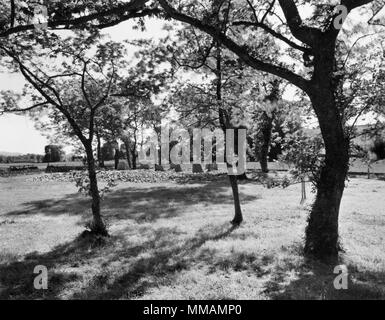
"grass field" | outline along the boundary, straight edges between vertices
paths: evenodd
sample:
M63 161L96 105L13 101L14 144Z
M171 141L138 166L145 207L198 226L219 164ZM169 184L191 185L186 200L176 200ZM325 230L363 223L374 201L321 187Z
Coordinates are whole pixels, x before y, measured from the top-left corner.
M90 217L89 201L77 193L74 184L63 182L32 182L30 176L0 178L0 298L7 299L33 298L68 299L326 299L385 299L385 220L384 203L385 181L356 178L350 180L343 201L340 221L341 237L345 252L338 263L347 265L350 277L348 290L336 291L333 286L335 262L329 265L320 264L302 257L303 235L311 198L304 207L300 205L300 185L294 185L286 189L266 189L252 182L242 183L240 189L245 221L238 229L229 227L233 212L230 189L226 180L199 182L142 184L122 183L103 200L103 211L112 235L104 244L79 237ZM33 290L34 267L38 265L45 265L49 271L49 289L44 291Z

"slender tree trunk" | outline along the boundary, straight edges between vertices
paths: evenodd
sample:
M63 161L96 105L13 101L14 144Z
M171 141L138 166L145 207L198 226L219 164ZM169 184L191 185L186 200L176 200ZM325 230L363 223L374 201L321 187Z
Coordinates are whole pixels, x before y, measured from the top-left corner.
M137 157L136 150L132 150L131 152L132 162L132 166L133 170L136 170L137 168Z
M217 45L217 53L216 78L217 76L216 97L218 102L219 108L218 113L219 111L219 118L220 124L225 136L226 136L226 129L231 129L231 124L229 115L227 111L223 109L220 105L222 102L222 68L221 64L222 60L221 49L219 42ZM233 197L235 210L234 217L232 221L232 225L239 225L243 222L243 217L240 202L238 183L237 176L233 175L228 175L232 190ZM227 166L231 166L228 163ZM227 159L224 160L227 162ZM238 150L238 148L235 149Z
M319 180L317 182L317 195L311 211L306 232L306 237L305 252L320 258L336 258L340 249L338 226L338 222L340 206L345 186L345 181L347 176L349 164L349 143L347 138L345 137L342 120L335 102L332 92L320 90L312 99L313 106L317 114L325 145L325 161L324 165L321 169Z
M137 168L137 132L135 129L134 134L134 142L131 150L132 158L132 162L133 170L136 170Z
M238 176L230 175L229 174L229 178L231 186L234 199L234 203L235 211L234 219L232 220L232 224L235 225L239 225L242 223L243 219L243 217L240 203L238 186L237 177Z
M237 178L238 181L247 181L248 179L247 175L246 174L246 173L241 174L243 175L238 175Z
M259 160L261 167L261 169L263 173L267 173L269 172L268 165L268 158L270 143L271 143L273 124L273 118L268 116L264 111L262 122L262 126L261 130L262 136L262 144L260 148L259 156Z
M101 200L99 191L95 167L95 162L91 144L86 147L88 171L90 182L90 192L92 199L92 211L93 219L91 227L91 232L95 234L104 236L108 236L108 232L101 216L101 206L100 204Z
M104 160L101 148L101 140L100 136L98 132L96 132L97 142L97 155L99 166L99 167L103 168L105 167Z
M119 149L115 149L114 162L115 166L115 170L119 169L118 168L119 162Z

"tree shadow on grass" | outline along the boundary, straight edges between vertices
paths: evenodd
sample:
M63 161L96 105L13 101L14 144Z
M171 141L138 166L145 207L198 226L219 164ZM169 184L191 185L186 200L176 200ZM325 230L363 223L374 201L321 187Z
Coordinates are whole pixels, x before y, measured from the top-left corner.
M139 256L129 265L111 282L108 276L103 276L103 272L95 277L91 285L80 293L74 294L73 299L128 299L137 298L141 296L150 288L165 284L169 284L172 280L177 272L188 269L192 267L196 258L194 253L208 241L216 241L228 237L237 227L229 227L227 224L216 228L208 233L200 231L192 238L177 244L172 240L165 246L160 246L159 239L151 253Z
M276 300L374 300L385 299L385 272L381 271L376 272L372 271L367 271L359 272L356 266L347 264L348 272L348 288L337 290L334 285L335 280L341 273L334 274L335 267L339 265L344 265L343 261L327 264L322 263L311 259L305 259L303 264L295 266L284 265L272 275L271 279L265 286L264 293L270 298Z
M175 240L181 232L176 228L160 228L154 229L149 225L145 230L141 230L146 236L145 240L138 244L130 243L127 239L125 230L102 243L97 243L96 239L91 239L81 236L71 242L57 247L48 253L40 254L35 252L30 254L20 261L3 261L0 265L0 299L57 299L64 298L81 299L109 299L128 298L139 295L148 288L157 284L147 280L154 276L161 276L166 279L179 270L189 268L194 252L206 242L212 240L218 240L229 236L235 228L224 225L213 229L209 228L207 233L199 232L193 237L179 243ZM34 289L33 282L36 275L32 273L38 264L47 267L49 275L48 290L41 291ZM71 293L65 295L66 291Z
M221 181L209 181L209 182L191 185L182 187L178 185L172 186L131 187L122 189L118 189L106 195L102 203L102 213L105 218L118 220L125 219L133 219L138 222L154 221L163 218L171 218L176 217L185 211L186 207L198 204L205 206L233 204L233 200L228 186ZM90 200L85 198L78 194L70 194L58 200L54 199L49 199L23 203L25 209L9 212L3 216L16 216L25 215L29 216L39 214L50 216L57 216L63 214L76 215L82 217L80 224L83 224L90 219L91 215L90 210ZM241 203L246 203L259 199L260 195L249 195L240 193Z

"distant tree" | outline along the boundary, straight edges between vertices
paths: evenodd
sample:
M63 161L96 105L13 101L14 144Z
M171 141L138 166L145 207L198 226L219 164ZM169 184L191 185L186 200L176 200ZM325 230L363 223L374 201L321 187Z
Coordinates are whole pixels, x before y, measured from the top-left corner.
M382 138L377 138L374 142L373 146L370 149L370 151L376 155L377 160L381 160L385 159L385 140Z
M105 142L107 143L104 143L101 149L102 155L103 160L106 161L110 161L114 160L114 156L115 152L114 144L110 142Z
M65 154L62 146L54 145L47 145L45 148L45 152L44 161L42 161L46 163L53 162L59 162L63 161Z

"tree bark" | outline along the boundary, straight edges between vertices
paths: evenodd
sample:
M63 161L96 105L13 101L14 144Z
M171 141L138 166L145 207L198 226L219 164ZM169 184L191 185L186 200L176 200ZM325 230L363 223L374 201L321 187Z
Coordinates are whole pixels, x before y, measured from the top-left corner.
M120 160L119 157L119 149L115 149L114 161L115 169L116 170L118 169L119 161Z
M137 130L135 130L134 133L134 139L132 149L131 148L132 162L133 170L136 170L137 168Z
M273 117L269 117L264 111L262 122L262 126L261 130L262 138L262 144L259 151L259 160L261 167L261 169L263 173L267 173L269 172L268 165L268 158L270 143L271 143L273 124Z
M91 145L87 145L86 148L87 159L89 180L90 180L90 194L92 198L92 211L93 219L92 223L90 227L92 233L97 235L108 236L107 229L101 215L101 206L100 204L101 200L99 191L98 186L96 173L95 166L95 162Z
M217 79L216 88L216 96L218 103L219 107L218 111L220 124L226 138L226 129L231 129L231 123L229 113L221 107L222 99L222 60L221 47L219 43L217 45L217 53L216 75ZM243 222L243 217L241 208L239 195L238 180L237 176L228 174L229 180L231 185L234 203L235 210L234 217L232 221L232 225L239 225ZM226 154L225 159L228 167L231 166L228 162L227 164ZM238 148L236 145L236 151Z
M130 144L128 139L124 139L123 142L125 146L125 148L126 158L130 169L133 169L133 166L131 160L130 149L131 151L130 146Z
M136 151L134 148L131 152L132 164L132 169L135 170L137 169L137 156Z
M102 155L101 144L101 140L100 136L98 132L96 132L97 142L97 155L98 159L99 167L103 168L105 167L103 153Z
M241 224L243 220L243 217L240 202L238 184L237 180L237 176L233 175L229 175L229 178L232 190L234 200L234 204L235 212L234 217L232 221L232 224L237 226Z
M317 114L325 145L325 162L320 172L319 178L317 182L317 195L310 214L306 234L305 252L319 258L337 258L341 248L339 240L338 222L340 206L345 186L345 181L347 176L349 164L349 144L348 140L345 136L342 120L337 107L332 90L321 90L318 86L318 92L311 99L315 110Z

